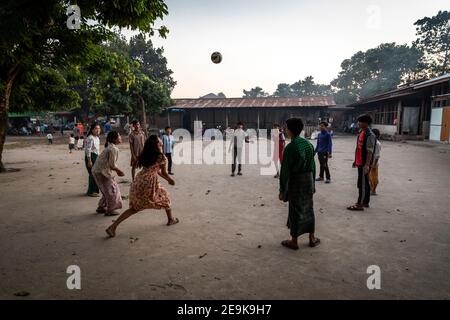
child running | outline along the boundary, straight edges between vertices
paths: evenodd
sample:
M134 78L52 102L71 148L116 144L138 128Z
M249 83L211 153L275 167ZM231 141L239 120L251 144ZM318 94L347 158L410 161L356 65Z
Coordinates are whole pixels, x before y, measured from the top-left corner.
M107 140L103 152L98 157L92 168L92 173L97 184L102 194L102 196L99 202L96 212L105 214L105 216L119 215L114 210L122 208L122 201L119 187L116 181L114 180L113 171L115 171L118 176L124 176L124 173L117 167L117 163L119 151L117 145L121 143L121 135L116 131L110 131L107 136Z
M167 180L170 185L175 185L174 180L167 174L166 164L167 160L163 153L162 147L163 147L162 141L155 135L151 135L146 141L138 162L143 168L136 176L135 180L131 184L129 195L129 209L122 213L114 223L105 230L109 237L114 237L118 225L125 220L136 213L145 209L159 209L164 208L168 219L167 226L173 225L179 222L179 219L173 217L172 215L170 195L160 184L158 180L158 175Z

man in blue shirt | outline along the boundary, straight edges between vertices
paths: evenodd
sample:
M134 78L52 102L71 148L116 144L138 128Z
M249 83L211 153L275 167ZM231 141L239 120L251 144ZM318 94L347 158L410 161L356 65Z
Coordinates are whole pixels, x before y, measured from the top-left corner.
M317 139L317 145L315 151L318 155L318 159L320 164L320 171L319 178L316 179L316 181L324 181L324 171L326 175L326 183L330 183L331 179L328 164L328 158L332 158L332 141L331 134L327 131L328 123L324 121L320 123L320 132Z
M108 119L104 126L104 130L105 136L107 136L109 132L113 131L112 130L112 126L110 120Z
M172 156L173 148L174 142L175 144L174 138L171 133L172 129L168 125L165 129L165 133L162 137L163 145L163 151L165 155L168 160L168 174L173 175L172 168Z

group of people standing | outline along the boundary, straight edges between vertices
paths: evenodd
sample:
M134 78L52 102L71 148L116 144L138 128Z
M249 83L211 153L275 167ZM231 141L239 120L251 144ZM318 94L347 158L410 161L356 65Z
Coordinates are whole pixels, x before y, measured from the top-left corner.
M279 199L284 202L289 202L287 226L290 230L291 239L282 241L281 245L294 250L298 250L298 237L305 233L309 233L309 247L315 247L320 243L320 239L315 236L315 220L313 204L313 196L315 192L315 181L331 182L331 178L328 161L332 156L333 145L332 136L328 129L329 125L324 120L320 124L320 132L317 138L317 143L315 149L310 142L300 135L304 126L302 120L298 118L291 118L286 121L286 133L292 141L285 147L285 135L278 124L274 124L272 132L272 141L274 141L274 160L277 173L274 178L279 178ZM372 118L368 115L363 115L358 118L359 132L355 150L355 160L352 166L358 169L357 185L358 189L358 200L354 205L348 206L348 210L362 210L369 207L370 195L376 195L376 190L378 183L378 170L381 146L379 141L380 133L377 129L370 129ZM236 159L240 161L240 151L242 153L243 141L249 142L242 123L238 123L237 132L233 136L232 145L234 150L233 154L232 177L236 168ZM316 153L320 164L319 175L316 179L316 167L314 159ZM242 174L242 168L239 162L238 175ZM237 143L239 136L241 143ZM279 163L281 163L281 170L279 170Z

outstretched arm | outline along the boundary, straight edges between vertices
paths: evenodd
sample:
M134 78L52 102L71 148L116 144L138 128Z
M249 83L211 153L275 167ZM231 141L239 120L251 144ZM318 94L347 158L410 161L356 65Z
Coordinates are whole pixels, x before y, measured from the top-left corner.
M174 185L175 183L175 181L169 176L167 172L166 164L164 161L164 163L160 165L160 170L158 174L167 181L170 185Z

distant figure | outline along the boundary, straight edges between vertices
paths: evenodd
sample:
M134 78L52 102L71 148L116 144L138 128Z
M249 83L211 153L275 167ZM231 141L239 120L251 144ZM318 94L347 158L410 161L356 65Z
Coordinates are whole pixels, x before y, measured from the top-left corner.
M79 133L80 137L82 135L84 135L84 127L82 123L80 121L77 126L78 126Z
M75 141L74 134L72 133L69 138L69 152L72 153L72 151L75 147Z
M74 124L73 132L75 139L78 140L81 134L80 131L80 129L77 124L75 126Z
M139 168L139 157L144 147L145 142L146 138L145 134L141 128L139 120L132 120L131 131L129 135L129 139L131 158L130 166L132 167L132 181L134 181L136 170L136 168Z
M174 138L171 134L172 130L170 126L165 127L165 133L162 137L163 147L164 153L168 161L168 173L169 175L173 175L172 168L172 160L173 146L175 142Z
M111 216L119 214L113 210L122 209L122 202L120 190L118 184L114 179L113 172L114 170L120 178L125 174L117 166L119 151L117 145L122 142L120 134L115 131L109 131L106 141L105 148L101 154L100 154L92 168L92 173L99 188L102 194L102 196L98 204L97 213L102 213L106 216Z
M317 154L320 165L320 171L319 176L315 181L324 181L324 172L326 175L326 183L330 183L331 179L328 164L328 159L332 157L332 139L331 135L327 129L328 123L324 121L320 123L320 132L317 137L317 144L315 150Z
M366 208L369 208L370 197L370 193L369 173L373 164L374 157L373 157L376 144L376 138L369 126L372 122L370 115L364 114L357 118L360 131L357 137L357 141L355 153L355 160L352 166L358 170L358 179L357 184L359 193L357 202L353 205L346 208L349 210L356 211L362 211Z
M371 191L371 195L372 195L376 196L377 194L376 190L379 182L378 175L379 162L381 149L381 144L379 140L380 136L380 131L376 128L371 131L375 134L376 140L376 144L374 152L374 161L369 174L369 180Z
M83 135L82 135L77 139L76 140L76 148L79 150L83 150L85 146L85 140Z
M47 134L47 136L48 144L52 144L53 142L53 137L52 133L51 133Z
M272 139L274 143L273 159L275 166L276 170L276 174L273 178L279 178L279 174L280 166L283 160L283 154L285 143L285 137L283 132L280 128L280 125L275 123L273 126L272 131Z
M131 130L131 126L130 123L126 123L124 127L124 130L128 136L130 134L132 129Z
M315 191L314 179L315 175L314 148L312 144L304 138L299 136L304 126L302 120L298 118L291 118L286 121L287 127L287 134L291 138L291 142L286 146L280 174L280 180L279 199L285 202L289 202L289 210L287 226L290 230L291 239L282 241L282 245L290 249L299 250L298 237L303 234L309 233L309 247L315 247L320 243L320 239L315 237L315 219L313 205L313 195Z
M140 211L147 209L165 209L168 221L166 225L170 226L178 223L179 219L172 217L170 194L160 184L158 180L159 175L171 185L175 185L175 181L168 175L166 167L166 158L163 153L163 145L161 140L156 135L152 135L146 140L143 151L140 155L138 164L144 168L137 174L134 182L132 182L129 193L129 209L123 212L112 225L105 230L109 237L115 237L117 226L126 219Z
M105 138L112 130L112 126L109 119L108 119L104 126L104 130Z
M238 170L237 175L242 176L242 159L243 143L250 143L249 138L247 132L243 129L245 125L241 122L238 122L232 136L232 140L229 147L229 153L232 148L233 150L233 161L231 170L232 170L231 176L233 177L235 176L236 166L237 164Z
M100 125L96 124L92 124L90 128L86 141L84 151L85 149L85 163L89 176L88 185L87 196L95 197L99 197L99 189L93 176L91 170L96 161L98 156L100 153L100 141L99 137L100 133Z

